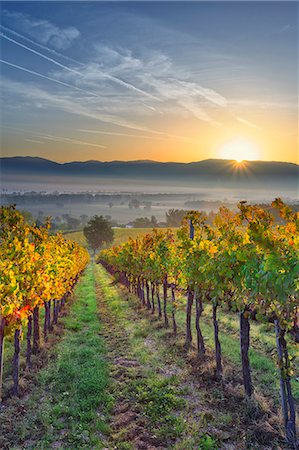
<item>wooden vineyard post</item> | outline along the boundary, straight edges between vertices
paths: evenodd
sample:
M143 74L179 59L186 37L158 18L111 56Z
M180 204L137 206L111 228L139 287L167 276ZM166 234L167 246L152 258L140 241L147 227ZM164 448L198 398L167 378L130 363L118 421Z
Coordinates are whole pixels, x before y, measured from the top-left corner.
M147 309L151 309L150 294L150 290L148 281L146 280L145 284L146 290L146 303Z
M151 290L152 306L152 314L156 313L155 312L155 286L154 282L151 282Z
M280 381L280 388L282 411L284 422L287 441L292 444L293 444L295 449L298 449L298 445L296 437L296 416L294 402L291 387L290 378L287 372L288 370L288 355L286 343L284 335L285 335L285 330L282 330L277 319L275 321L276 342L278 358Z
M27 343L26 350L26 366L29 368L31 368L31 358L32 348L31 344L32 330L32 316L31 314L28 318L27 332L26 339Z
M192 340L191 321L192 313L192 309L194 297L194 295L191 289L189 287L188 289L187 294L187 298L186 317L186 334L185 345L187 348L191 346Z
M159 283L157 281L156 286L156 292L158 308L158 314L160 320L162 316L161 304L160 293L159 287Z
M19 391L19 363L20 343L20 329L17 329L14 334L14 346L13 367L13 383L14 381L13 393L14 395L18 395Z
M167 276L166 274L163 283L163 305L164 323L166 328L168 328L169 324L167 312Z
M33 353L35 354L39 352L40 348L40 338L39 319L39 309L37 305L33 310Z
M45 309L44 326L44 341L47 342L48 340L48 334L50 327L50 301L45 301L44 304Z
M221 345L219 339L219 329L217 317L217 303L213 303L213 316L214 336L215 348L216 368L216 377L219 378L222 376L222 366L221 349Z
M248 397L251 397L253 393L253 386L251 376L251 371L249 357L250 335L250 325L248 317L249 312L246 310L240 312L240 346L242 367L243 377L243 381L245 392Z
M190 288L191 287L188 287L187 292L187 296L186 317L186 332L185 345L187 348L191 346L192 340L191 322L192 314L192 305L193 307L194 294ZM189 221L189 236L190 240L194 240L194 226L191 219Z
M173 331L175 337L177 334L177 326L175 314L176 310L175 300L175 285L172 284L171 286L172 302L172 313Z
M192 221L190 218L189 223L189 236L192 241L194 238L194 226Z
M203 336L201 331L200 324L200 318L202 314L203 310L202 299L199 294L198 290L196 290L195 293L196 316L195 325L196 323L197 339L197 348L198 356L205 354L205 345Z

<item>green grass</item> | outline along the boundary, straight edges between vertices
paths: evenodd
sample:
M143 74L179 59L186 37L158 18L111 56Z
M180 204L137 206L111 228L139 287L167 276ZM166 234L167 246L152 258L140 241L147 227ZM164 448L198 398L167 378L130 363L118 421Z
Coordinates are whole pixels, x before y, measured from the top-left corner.
M268 395L272 395L277 404L280 401L279 396L279 379L276 358L275 333L270 324L263 324L256 322L251 322L251 345L249 353L253 379L255 385L263 392ZM240 346L239 341L239 321L238 314L225 311L219 308L218 314L219 328L219 336L221 344L223 356L229 360L241 370ZM214 347L214 331L212 321L212 309L210 305L205 305L201 323L201 327L205 340L206 345L213 349ZM185 328L185 312L184 308L181 304L177 312L177 317L178 327L182 332ZM299 383L294 376L292 380L293 395L297 402L299 399ZM289 340L290 355L298 357L298 346ZM192 330L194 339L196 339L195 325Z
M125 243L130 238L135 239L139 236L142 236L153 231L151 228L114 228L114 240L112 245L119 245ZM83 231L76 231L72 232L63 234L65 238L76 241L82 246L87 247L87 243L83 233ZM165 230L168 228L158 228L161 230Z
M155 351L147 344L148 340L153 336L151 325L146 319L142 320L132 320L132 305L124 300L119 292L117 287L111 284L111 278L102 266L96 266L96 272L102 292L107 304L115 319L115 325L125 331L128 343L128 348L125 353L127 358L137 360L142 368L142 376L139 376L127 383L124 388L117 387L118 391L118 395L123 395L130 401L137 403L142 410L144 415L148 421L148 429L162 441L170 442L182 435L185 429L185 424L180 412L185 406L185 400L181 398L182 390L179 386L179 379L175 376L166 377L157 373L160 366L166 363L161 361L161 354L156 347ZM133 367L132 374L136 370Z
M46 449L56 445L66 449L81 448L103 448L103 441L104 435L108 430L107 420L113 401L107 390L109 378L103 339L99 334L100 330L100 324L98 319L93 270L91 265L84 274L75 291L75 301L68 316L64 318L65 330L62 338L54 347L49 364L38 373L31 394L25 402L25 412L14 424L14 435L25 448Z
M256 322L251 322L251 339L250 360L254 384L261 392L273 398L276 404L280 403L278 369L276 363L275 333L271 324L264 324ZM219 308L218 316L219 322L219 330L223 356L233 363L241 371L240 347L238 331L239 327L238 313L228 312ZM214 344L211 305L205 305L201 325L206 344L209 348L214 349ZM131 327L131 335L136 337L134 344L140 353L140 343L143 339L144 335L149 332L146 318L141 320L141 327L137 327L135 322ZM184 296L179 299L179 306L177 312L177 322L179 331L184 334L186 317L185 314L185 308L186 300ZM299 383L294 375L292 378L293 395L297 403L299 399ZM298 346L289 340L290 353L298 359ZM171 324L171 305L168 301L168 316ZM196 333L193 316L193 339L196 340ZM147 354L142 354L138 356L143 358L143 362L146 363Z
M195 392L188 382L185 356L182 352L181 341L177 346L171 336L171 330L167 330L145 310L140 311L138 299L112 283L112 279L100 265L90 265L76 287L74 303L70 307L69 315L61 319L64 324L64 331L50 351L48 363L35 376L28 395L23 399L16 399L1 417L0 428L0 448L46 449L59 446L64 449L85 449L107 447L106 437L111 431L108 424L112 407L121 398L137 404L147 421L148 429L170 448L178 450L204 449L218 449L221 441L213 432L213 428L230 429L238 418L233 409L212 410L212 414L203 408L195 418L185 398L194 395L198 405L207 407L212 399L217 405L217 394L220 402L223 393L220 387L207 387L207 391L199 390ZM258 391L272 397L278 405L279 399L279 382L275 358L272 352L275 347L275 337L270 325L253 322L251 327L252 345L250 356L254 383ZM232 363L237 372L241 372L237 314L219 309L220 338L224 358ZM116 354L138 361L139 368L132 367L127 370L127 380L121 384L110 379L104 338L100 335L102 327L109 333L109 342L115 338ZM113 320L113 328L107 330L107 325L100 325L95 281L100 287L100 300L104 299ZM211 317L211 308L207 304L202 319L202 329L207 346L213 349L213 329ZM180 341L185 331L185 298L180 298L177 314ZM115 439L116 449L133 449L132 443L124 438L126 430L120 430ZM6 342L6 360L12 356L12 342ZM299 400L299 382L293 381L294 397ZM291 352L296 351L296 346L291 345ZM119 342L114 335L121 334ZM196 338L195 327L192 338ZM171 319L169 302L169 319Z
M163 324L142 308L138 299L123 288L114 284L112 279L101 266L97 266L97 276L102 289L103 295L117 320L117 329L121 326L125 332L130 345L130 353L125 349L125 354L129 359L136 358L143 367L143 377L135 375L135 381L128 382L125 389L118 386L119 394L127 399L136 399L143 411L144 416L148 419L149 429L165 443L167 448L179 450L209 449L213 450L221 448L222 437L227 440L227 435L237 442L243 434L248 446L253 442L249 429L244 433L244 423L246 415L246 405L244 397L239 400L240 408L236 408L235 400L230 400L228 394L215 382L201 384L200 389L195 389L190 378L189 367L182 347L185 325L185 314L183 309L177 312L179 331L177 339L172 336L171 329L165 329ZM277 372L274 364L267 356L253 353L252 357L257 359L252 363L264 368L255 380L258 390L274 396L278 403L279 395ZM241 373L239 357L239 339L226 333L221 329L221 340L224 357L232 362L229 369ZM203 329L207 345L213 348L213 325L203 321ZM132 449L129 442L125 442L125 446L115 447ZM125 441L124 434L119 435ZM241 388L237 381L236 387ZM275 369L272 374L272 364ZM275 384L269 387L270 382Z
M261 323L251 321L251 343L250 358L254 381L260 385L262 390L272 391L278 401L279 395L276 395L279 390L279 385L276 361L276 352L275 333L271 324ZM239 338L238 332L239 326L239 319L237 314L219 309L220 336L222 347L223 355L235 364L240 366L240 361ZM211 321L212 314L210 305L205 305L205 308L202 320L202 330L205 336L207 345L212 348L213 346L213 329ZM115 229L115 244L120 244L128 240L129 237L135 238L140 235L143 235L151 231L150 229ZM299 359L298 345L294 344L290 338L288 342L290 355L295 359L294 367ZM292 387L295 400L299 401L299 383L296 379L297 375L293 377ZM181 310L185 307L181 306L178 312L178 325L183 330L185 319L185 313ZM84 237L82 232L67 234L71 239L81 239L81 244ZM181 298L181 304L185 304L185 299ZM193 330L194 335L195 337L195 330Z
M175 377L171 378L160 378L156 376L137 382L137 400L143 407L144 413L148 419L156 435L157 435L163 439L173 439L181 436L185 428L185 425L179 417L172 413L181 409L185 406L184 400L179 397L180 391L177 387L175 381Z

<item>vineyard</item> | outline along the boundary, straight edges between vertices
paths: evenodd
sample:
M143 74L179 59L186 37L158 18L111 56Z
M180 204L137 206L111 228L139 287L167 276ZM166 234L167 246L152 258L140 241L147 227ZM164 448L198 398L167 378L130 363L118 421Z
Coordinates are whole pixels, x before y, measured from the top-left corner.
M278 198L273 204L282 219L278 225L271 214L256 206L240 203L236 212L221 207L212 226L207 225L203 213L190 210L179 229L157 229L150 233L124 230L113 247L102 250L91 264L81 235L80 245L72 240L72 234L66 237L50 234L50 223L43 226L29 225L14 207L1 207L0 244L0 317L1 383L5 380L0 403L0 448L97 448L134 449L173 448L179 450L193 449L298 448L296 429L296 408L299 397L298 380L298 350L299 216ZM239 359L243 393L238 390ZM263 367L264 379L255 370L258 364ZM29 387L22 386L24 375L31 382ZM265 429L260 428L259 420L267 424ZM275 406L276 398L280 398L281 407ZM271 355L263 354L269 346Z
M44 227L39 227L27 224L21 214L13 207L2 207L0 219L0 296L1 300L0 323L0 402L3 371L4 347L4 340L6 336L14 335L13 378L13 395L19 395L19 378L20 340L22 336L26 335L26 366L30 369L32 353L38 353L40 349L40 309L44 308L43 336L46 342L53 325L57 323L59 313L69 298L74 286L89 260L88 252L73 242L63 239L61 235L49 236L49 224ZM53 315L53 322L50 316Z
M165 233L157 230L153 233L111 249L102 251L99 260L112 275L117 274L120 282L137 295L144 306L163 319L166 327L172 324L173 334L177 334L176 312L178 307L177 292L187 292L185 347L189 347L192 341L191 325L193 304L195 301L195 315L197 351L202 363L206 351L204 339L201 329L201 316L206 302L212 306L212 318L214 330L215 362L216 377L221 378L223 369L217 314L219 307L227 307L239 313L240 321L240 347L244 390L247 397L252 397L254 392L249 356L250 342L250 321L255 320L271 322L276 336L278 364L280 375L281 404L287 440L297 448L295 404L292 393L291 378L295 371L287 346L286 333L292 333L298 341L298 329L299 217L279 199L273 202L272 206L278 209L285 225L275 225L273 216L259 207L251 206L243 202L238 205L240 211L236 214L226 208L221 208L215 220L215 227L206 226L204 215L196 211L190 212L186 217L185 224L178 232L176 236L170 231ZM167 314L168 290L170 290L171 318Z

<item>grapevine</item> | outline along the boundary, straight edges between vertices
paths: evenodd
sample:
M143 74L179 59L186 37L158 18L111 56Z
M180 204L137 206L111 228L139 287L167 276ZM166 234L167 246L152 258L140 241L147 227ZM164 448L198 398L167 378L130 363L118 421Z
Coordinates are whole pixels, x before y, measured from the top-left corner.
M283 203L281 199L276 199L271 205L278 210L283 223L276 224L273 215L258 206L249 205L245 202L239 203L237 212L222 207L217 214L213 226L206 225L204 216L196 211L189 212L183 221L181 227L175 236L170 230L166 232L155 230L151 234L101 252L98 259L113 275L118 274L119 278L129 289L137 294L143 304L155 313L154 292L160 305L159 285L164 284L164 324L169 326L166 305L168 299L167 290L171 290L171 311L174 336L177 331L175 315L177 306L176 291L182 291L187 294L186 311L186 345L190 345L192 338L191 328L192 306L195 298L197 345L198 355L203 359L205 354L205 345L200 326L200 318L205 304L210 303L212 307L215 345L216 375L222 377L222 368L221 347L217 314L218 307L223 306L238 312L240 317L240 349L244 389L247 396L251 397L254 391L249 357L250 339L250 320L254 317L261 321L272 323L276 334L282 405L287 440L296 446L295 411L290 382L293 372L285 338L286 333L293 331L298 324L299 248L299 214ZM149 294L149 282L153 286L151 302ZM161 306L158 306L159 319L162 315Z
M27 324L27 334L26 365L30 368L32 351L37 353L40 347L39 316L40 307L45 306L44 336L47 341L47 335L51 326L49 312L52 301L54 309L53 323L57 323L58 311L63 305L67 297L87 263L89 259L87 251L73 242L65 240L61 235L49 235L50 224L40 227L26 223L21 213L12 206L0 208L0 393L1 395L4 336L14 335L15 351L13 365L14 395L19 393L19 363L20 341ZM33 334L33 347L31 340Z

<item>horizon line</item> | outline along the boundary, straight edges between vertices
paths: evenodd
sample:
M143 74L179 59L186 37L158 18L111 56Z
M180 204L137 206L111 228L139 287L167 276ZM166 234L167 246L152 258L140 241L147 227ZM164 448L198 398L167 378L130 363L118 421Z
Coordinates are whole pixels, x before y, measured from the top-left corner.
M91 159L85 160L81 160L57 161L40 156L22 155L15 155L13 156L0 156L0 160L9 159L14 159L19 158L24 159L29 158L34 159L38 159L50 162L61 165L73 163L87 163L92 162L105 164L114 163L144 163L167 164L172 164L170 163L179 164L186 164L184 165L199 163L207 161L217 161L238 162L234 159L222 158L208 158L200 160L186 161L174 161L176 160L168 161L162 161L147 159L118 160L120 159L106 161ZM299 162L288 161L276 160L266 160L262 159L250 160L245 160L245 159L240 162L243 163L252 163L256 162L269 163L279 163L299 165Z

